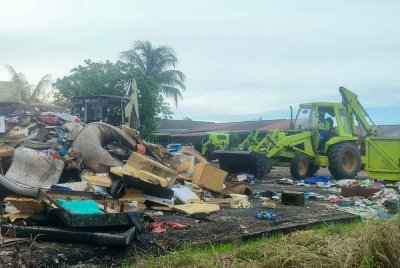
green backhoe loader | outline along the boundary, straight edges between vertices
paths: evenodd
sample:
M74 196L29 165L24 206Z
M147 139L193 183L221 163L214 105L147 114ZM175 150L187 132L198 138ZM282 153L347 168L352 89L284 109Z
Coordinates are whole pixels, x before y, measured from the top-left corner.
M283 165L290 166L291 176L296 179L303 179L316 173L320 166L327 167L334 178L338 179L347 178L354 178L362 167L371 178L379 178L387 180L400 180L400 138L382 137L377 137L377 128L357 98L357 95L344 87L340 87L339 91L342 97L342 103L318 102L301 104L295 120L291 124L291 128L284 130L276 130L269 133L259 142L259 132L252 132L240 146L241 151L214 151L219 160L221 168L229 172L251 172L259 177L263 177L270 172L272 165ZM357 131L357 127L364 129L362 135Z

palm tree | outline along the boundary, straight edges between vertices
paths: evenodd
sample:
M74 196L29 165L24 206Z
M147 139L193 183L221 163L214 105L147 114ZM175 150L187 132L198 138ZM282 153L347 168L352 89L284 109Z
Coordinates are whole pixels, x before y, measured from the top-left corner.
M129 63L133 65L133 67L147 76L152 77L162 89L164 94L168 97L173 97L176 107L178 103L178 99L182 99L181 90L185 90L186 87L184 83L186 79L186 77L183 72L176 70L175 67L178 61L175 51L171 47L165 46L154 47L149 41L136 41L131 49L121 52L121 58Z
M37 100L42 100L49 94L45 94L46 90L46 89L51 83L51 78L50 74L47 74L40 79L36 86L29 84L26 77L23 73L18 73L13 67L9 65L5 65L5 66L8 70L11 76L11 81L17 84L19 87L21 91L21 99L24 100L32 100L39 101ZM39 98L42 97L42 99Z

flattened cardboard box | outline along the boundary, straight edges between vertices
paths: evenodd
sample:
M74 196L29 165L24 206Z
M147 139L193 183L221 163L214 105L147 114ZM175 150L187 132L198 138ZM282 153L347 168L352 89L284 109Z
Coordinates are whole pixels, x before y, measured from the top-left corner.
M203 163L199 163L195 165L194 171L192 177L192 182L206 189L220 193L222 190L223 184L228 173L227 172L214 167L208 164Z

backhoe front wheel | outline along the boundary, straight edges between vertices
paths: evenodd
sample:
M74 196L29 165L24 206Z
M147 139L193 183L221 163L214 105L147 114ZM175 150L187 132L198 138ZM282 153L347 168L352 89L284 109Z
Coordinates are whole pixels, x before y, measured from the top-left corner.
M306 156L302 155L297 155L291 160L290 167L290 171L293 178L297 180L301 180L306 178L307 174L309 171L310 165L310 161Z
M332 175L335 179L353 179L357 174L360 169L361 163L361 158L360 153L358 149L355 144L348 142L344 142L335 145L330 149L328 154L329 166L329 170Z

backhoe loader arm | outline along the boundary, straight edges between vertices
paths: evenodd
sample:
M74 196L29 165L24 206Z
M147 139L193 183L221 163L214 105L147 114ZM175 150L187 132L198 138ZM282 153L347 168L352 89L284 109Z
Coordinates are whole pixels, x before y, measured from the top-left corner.
M377 128L368 114L357 98L357 95L355 94L351 91L343 87L339 87L339 91L342 97L342 102L345 107L346 107L347 113L349 115L354 114L356 119L361 126L363 127L366 132L368 136L376 136L377 134ZM371 123L371 125L368 121L368 118Z

